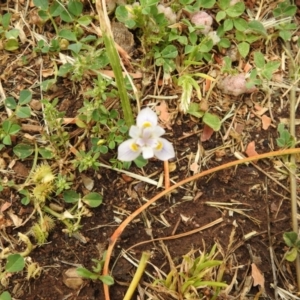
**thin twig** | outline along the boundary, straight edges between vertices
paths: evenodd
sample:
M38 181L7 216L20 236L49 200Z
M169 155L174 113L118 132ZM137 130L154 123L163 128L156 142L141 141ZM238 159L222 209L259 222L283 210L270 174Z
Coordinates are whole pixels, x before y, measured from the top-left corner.
M270 214L269 205L267 200L268 196L268 188L267 188L266 192L265 201L267 216L267 227L269 243L269 248L271 264L273 277L274 287L274 292L275 300L278 300L278 296L277 283L278 283L277 276L276 268L274 260L274 251L272 243L271 229L270 226ZM266 180L266 187L268 187L268 186L267 177Z
M165 185L165 189L168 189L170 186L169 169L169 165L168 161L164 161L164 171Z
M296 168L292 167L289 171L290 177L290 182L291 204L291 212L292 228L294 232L298 233L297 209L297 187L296 178L294 173ZM296 104L296 90L294 85L290 91L290 134L294 137L296 136L295 125L295 112L294 108ZM289 60L289 76L292 78L295 74L296 70L295 69L295 63L293 58L290 52L290 44L286 42L286 46L285 50L290 59ZM298 292L300 291L300 257L298 252L295 263L297 278L297 282ZM295 155L291 155L290 162L291 166L296 166L296 159Z

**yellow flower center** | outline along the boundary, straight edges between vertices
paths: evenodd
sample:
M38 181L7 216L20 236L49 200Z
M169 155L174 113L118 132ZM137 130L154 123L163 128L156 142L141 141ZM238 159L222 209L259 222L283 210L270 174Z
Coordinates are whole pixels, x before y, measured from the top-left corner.
M144 122L142 126L144 127L142 128L152 127L152 124L150 122L146 121L147 122Z
M158 145L154 148L157 148L155 149L159 151L162 150L163 146L163 144L159 141L158 140Z
M132 143L130 146L131 150L135 152L137 152L139 150L139 146L135 143Z

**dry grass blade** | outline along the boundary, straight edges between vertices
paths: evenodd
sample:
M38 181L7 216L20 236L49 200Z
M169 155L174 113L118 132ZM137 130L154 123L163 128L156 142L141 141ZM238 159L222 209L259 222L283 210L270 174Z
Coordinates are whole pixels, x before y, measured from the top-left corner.
M245 213L244 211L249 211L252 209L245 209L233 208L230 206L237 205L237 203L223 203L209 202L205 202L207 205L221 209L223 209L240 214L246 217L253 222L258 225L262 222L261 221ZM243 205L241 202L240 205Z

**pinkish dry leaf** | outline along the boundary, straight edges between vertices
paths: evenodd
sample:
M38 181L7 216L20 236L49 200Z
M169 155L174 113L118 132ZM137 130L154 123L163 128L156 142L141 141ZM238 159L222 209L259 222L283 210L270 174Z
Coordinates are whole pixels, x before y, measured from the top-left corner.
M267 130L271 124L271 118L265 115L263 115L261 119L262 121L262 128L265 130Z
M193 171L194 175L195 174L199 172L199 165L195 162L190 165L190 170Z
M158 114L159 118L162 123L162 125L166 127L170 130L171 128L170 119L170 115L168 111L168 106L166 102L164 101L162 101L159 106L156 106L156 111Z
M245 74L240 74L236 75L229 75L225 77L220 79L217 86L221 90L226 94L232 95L234 96L238 96L245 93L251 93L256 91L258 89L254 86L248 89L246 86L247 82L246 79Z
M203 131L201 135L201 139L200 137L201 142L204 142L209 140L214 132L214 130L212 128L205 124L204 127Z
M3 212L9 208L12 204L9 202L5 202L1 207L0 211Z
M246 152L247 156L250 157L258 155L258 154L255 149L255 142L253 141L249 143L245 152Z
M254 263L251 264L253 281L253 286L261 285L260 286L263 290L264 288L264 286L265 280L263 275Z

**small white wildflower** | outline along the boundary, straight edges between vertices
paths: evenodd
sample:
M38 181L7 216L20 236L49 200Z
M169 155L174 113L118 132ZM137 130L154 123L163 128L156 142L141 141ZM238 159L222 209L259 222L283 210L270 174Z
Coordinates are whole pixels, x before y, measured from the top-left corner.
M219 43L220 41L220 37L218 36L216 31L212 31L208 33L208 37L213 41L213 45L215 45Z
M176 15L170 7L166 7L161 4L160 3L157 7L159 13L163 13L168 21L169 21L169 24L173 24L176 23L176 19L177 17Z
M165 139L160 137L166 132L163 128L157 125L158 121L157 115L150 108L146 108L141 110L137 117L136 125L131 126L129 133L130 139L120 144L118 148L118 159L122 161L134 161L141 153L144 159L148 159L154 156L161 160L165 161L171 158L175 157L175 152L173 146L170 142Z

